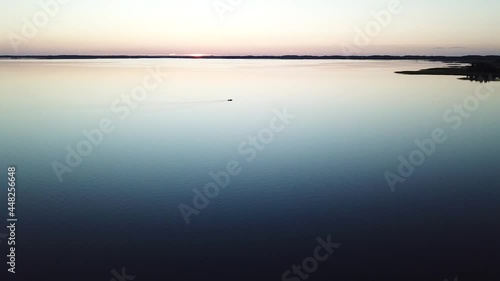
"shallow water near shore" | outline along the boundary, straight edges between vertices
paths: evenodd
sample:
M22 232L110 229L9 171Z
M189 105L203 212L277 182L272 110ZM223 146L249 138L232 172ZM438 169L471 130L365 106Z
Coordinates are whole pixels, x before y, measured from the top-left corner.
M17 169L18 255L19 278L23 273L22 267L53 280L108 280L112 278L111 269L126 267L126 272L140 280L204 280L281 280L283 273L312 254L317 244L316 237L329 237L341 246L310 275L310 280L394 280L390 278L440 281L457 276L477 276L481 273L500 273L496 264L500 257L500 197L498 169L500 162L498 111L500 107L500 82L491 82L488 86L451 77L397 75L395 71L443 67L444 63L397 61L326 61L138 59L134 60L0 60L0 126L1 166L15 165ZM400 155L407 159L418 148L414 141L430 139L435 129L441 129L448 138L402 183L398 183L392 193L384 175L388 170L397 175ZM242 170L196 215L191 215L189 226L178 209L181 202L193 208L194 188L201 190L214 179L208 173L223 171L232 160ZM83 134L101 128L104 119L111 129L74 168L67 163L68 149L78 152L78 144L89 139ZM252 148L248 139L268 129L277 112L287 112L294 117L282 122L268 142ZM461 115L454 108L474 96L479 86L481 93L492 93ZM152 77L149 82L156 85L139 103L130 98L134 88L143 85L145 77ZM56 162L71 168L59 178L53 167ZM0 197L5 202L6 191Z

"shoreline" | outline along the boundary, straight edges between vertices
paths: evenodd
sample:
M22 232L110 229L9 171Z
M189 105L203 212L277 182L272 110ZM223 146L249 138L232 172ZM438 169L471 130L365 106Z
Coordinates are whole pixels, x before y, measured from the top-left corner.
M25 55L21 56L5 55L0 55L0 59L23 60L23 59L56 60L72 59L76 60L105 59L204 59L208 60L213 59L221 59L234 60L238 59L253 60L330 60L407 60L430 61L453 63L469 63L473 61L493 61L500 60L500 55L495 55L481 56L477 55L459 56L415 56L411 55L403 56L376 55L372 56L305 56L295 55L273 56L254 56L250 55L244 56L139 56L117 55L106 56L88 55Z
M484 82L500 81L500 61L485 63L481 63L481 67L477 67L478 63L476 62L471 62L471 66L452 66L445 68L435 68L423 69L415 71L396 71L395 74L410 75L421 75L444 76L462 76L458 79L464 80Z

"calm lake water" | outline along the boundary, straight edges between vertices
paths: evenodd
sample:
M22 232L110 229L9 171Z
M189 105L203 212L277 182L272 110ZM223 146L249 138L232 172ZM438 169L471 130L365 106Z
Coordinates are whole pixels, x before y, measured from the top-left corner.
M0 61L0 167L6 171L9 164L17 167L17 280L95 280L113 279L112 269L135 276L136 280L282 280L283 273L312 255L320 237L342 245L310 275L308 280L428 280L500 278L500 172L499 125L500 83L479 84L444 76L406 76L394 74L397 70L413 70L444 65L436 62L392 61L169 60L122 60ZM432 132L440 127L446 138L403 183L398 182L393 193L384 176L387 170L397 175L400 154L406 159L418 148L414 141L432 138ZM230 183L186 224L179 208L180 203L193 207L194 189L201 190L214 179L208 174L225 170L228 163L237 163L240 173L230 178ZM68 147L78 152L78 144L87 140L82 131L95 132L103 121L113 131L104 135L87 156L71 158L74 168L67 163ZM158 85L136 99L127 99L136 86L156 84L157 80L148 78L151 72L157 72ZM60 182L54 168L55 162L67 167ZM492 93L475 105L472 97L479 88L480 93ZM252 147L249 137L259 135L267 143ZM293 117L284 122L274 116L285 109ZM454 105L460 105L468 101L464 114L455 113ZM4 261L7 243L3 239L0 248ZM7 211L6 203L0 218L5 223ZM5 203L7 194L5 189L0 198Z

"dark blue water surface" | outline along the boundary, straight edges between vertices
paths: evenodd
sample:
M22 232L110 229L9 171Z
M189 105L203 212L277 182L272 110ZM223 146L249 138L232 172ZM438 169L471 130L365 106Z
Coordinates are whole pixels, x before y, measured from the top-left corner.
M453 280L500 280L500 175L499 122L500 92L499 83L479 84L459 80L455 77L405 76L394 74L395 70L409 70L436 66L440 63L415 62L188 60L98 60L90 61L0 61L0 126L1 170L15 164L17 172L16 280L110 280L123 269L138 280L282 280L283 273L314 254L319 238L342 244L308 276L308 280ZM414 141L429 139L435 129L442 129L447 137L403 183L397 183L393 193L384 176L387 170L397 175L400 155L407 159L418 148ZM196 215L190 216L188 225L179 210L180 203L193 207L194 189L201 190L213 180L208 173L226 170L228 163L238 164L239 173ZM54 162L66 165L67 147L74 149L85 139L82 130L93 131L105 119L111 120L114 129L75 167L58 179L53 167ZM168 73L158 78L159 84L131 108L122 98L141 85L151 71ZM491 93L468 110L466 119L451 109L470 100L479 86L480 93ZM260 134L268 143L252 149L249 138ZM2 270L6 272L7 243L4 239L0 245L3 263ZM284 122L275 113L286 109L294 117ZM272 139L267 135L272 121L281 129L273 132ZM0 215L3 226L7 215L7 206L5 202ZM0 196L4 203L8 192L4 189ZM291 273L288 280L304 280Z

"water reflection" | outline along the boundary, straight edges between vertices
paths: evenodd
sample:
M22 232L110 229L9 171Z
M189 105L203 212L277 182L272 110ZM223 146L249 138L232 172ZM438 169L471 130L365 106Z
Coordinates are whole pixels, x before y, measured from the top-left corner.
M202 280L211 275L218 280L278 280L285 267L303 259L317 236L331 234L346 247L335 257L337 268L316 273L317 280L366 280L371 278L340 278L357 271L378 272L385 267L430 275L439 263L478 265L482 268L497 268L499 227L499 207L498 169L500 129L497 121L500 99L491 98L471 114L460 130L448 129L449 140L406 182L402 191L392 195L382 174L395 164L397 157L415 147L415 140L425 141L436 127L448 128L442 113L474 94L477 85L457 81L455 77L429 76L399 76L393 73L399 69L422 69L443 66L440 62L358 61L160 60L78 61L0 61L0 85L2 100L0 107L0 148L4 168L12 163L19 167L20 206L24 214L18 232L26 234L19 255L23 260L23 267L43 275L45 280L73 280L77 271L81 280L95 280L96 273L108 273L111 266L127 265L142 280L156 280L165 273L165 263L175 270L178 280ZM179 203L192 201L194 188L201 188L212 179L208 172L222 170L231 159L246 163L237 150L239 145L268 126L273 110L285 106L298 118L257 155L255 161L244 166L244 172L230 183L189 228L178 210ZM60 184L51 166L52 161L66 161L66 146L75 147L82 139L82 131L94 129L103 117L116 121L116 129ZM174 74L135 109L127 120L122 120L110 110L114 101L128 95L142 80L148 68L157 66ZM50 266L58 264L57 272Z

